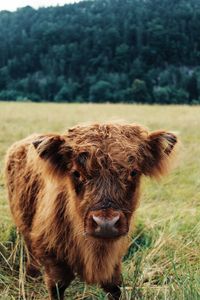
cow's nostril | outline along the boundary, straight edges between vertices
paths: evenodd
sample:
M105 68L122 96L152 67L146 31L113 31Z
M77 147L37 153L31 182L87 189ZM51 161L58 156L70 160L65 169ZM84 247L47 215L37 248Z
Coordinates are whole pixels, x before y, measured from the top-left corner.
M119 228L120 224L121 224L120 219L120 217L115 224L115 227L118 228Z
M104 223L105 219L101 218L102 217L92 216L94 223L95 223L100 226L102 226Z
M101 231L103 227L104 222L102 218L94 216L92 216L93 223L94 229L96 233Z

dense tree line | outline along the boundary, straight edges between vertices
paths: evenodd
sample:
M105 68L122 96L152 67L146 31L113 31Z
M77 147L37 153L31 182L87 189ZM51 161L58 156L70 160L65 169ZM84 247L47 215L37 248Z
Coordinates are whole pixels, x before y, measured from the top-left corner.
M5 100L61 101L92 102L101 102L105 101L118 102L169 103L200 103L200 36L199 32L200 24L200 1L194 0L97 0L93 1L85 1L60 7L41 8L37 10L30 7L19 9L13 13L6 11L0 12L0 99Z

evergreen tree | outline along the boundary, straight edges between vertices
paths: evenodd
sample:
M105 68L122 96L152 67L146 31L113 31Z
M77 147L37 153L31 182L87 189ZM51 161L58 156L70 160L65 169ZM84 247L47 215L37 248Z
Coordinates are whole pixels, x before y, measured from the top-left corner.
M28 6L11 13L6 11L0 12L0 99L9 100L30 99L36 101L95 101L130 102L136 101L148 103L156 102L163 103L187 103L200 102L200 74L199 70L200 48L200 1L192 0L96 0L92 1L84 1L59 7L40 8L36 10Z

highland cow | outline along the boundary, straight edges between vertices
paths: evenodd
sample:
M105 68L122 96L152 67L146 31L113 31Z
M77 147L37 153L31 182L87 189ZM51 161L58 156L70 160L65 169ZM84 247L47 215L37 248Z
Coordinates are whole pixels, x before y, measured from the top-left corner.
M157 178L167 173L175 151L177 139L174 134L163 131L150 132L141 126L137 125L101 124L95 124L88 126L78 126L69 130L63 135L52 134L40 135L36 134L14 144L8 152L6 163L6 177L11 210L15 223L19 231L23 236L29 253L27 263L27 273L34 277L42 266L45 280L49 293L50 299L64 299L64 291L76 275L82 280L90 284L99 284L108 295L109 299L120 299L121 271L121 260L127 249L129 240L128 235L131 221L138 204L140 183L142 175L150 176Z

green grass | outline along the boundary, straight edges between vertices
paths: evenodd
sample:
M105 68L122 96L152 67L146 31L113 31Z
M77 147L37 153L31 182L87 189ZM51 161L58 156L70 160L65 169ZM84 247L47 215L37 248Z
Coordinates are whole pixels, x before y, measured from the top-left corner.
M51 131L62 132L66 129L79 123L106 121L123 121L142 124L152 129L167 129L177 132L182 142L182 148L178 167L167 177L158 183L144 178L143 191L140 206L137 211L135 223L135 230L129 250L124 259L123 268L123 274L124 282L122 290L122 299L186 299L191 300L200 299L200 169L200 107L178 106L141 106L132 105L52 104L14 103L0 103L0 168L3 169L3 159L7 148L15 141L24 137L33 132L47 132ZM0 176L0 299L45 299L48 295L41 279L35 280L24 277L24 251L22 239L18 236L13 228L3 181L3 170ZM104 299L105 295L97 286L87 286L76 279L66 293L66 299Z

